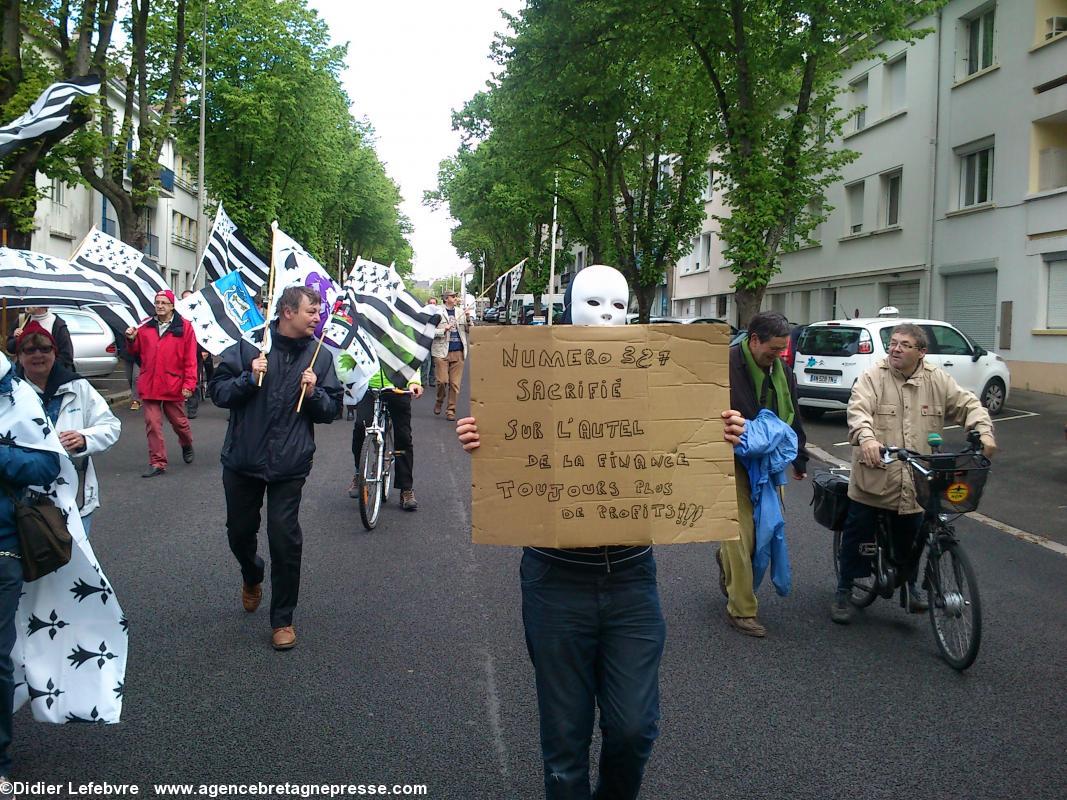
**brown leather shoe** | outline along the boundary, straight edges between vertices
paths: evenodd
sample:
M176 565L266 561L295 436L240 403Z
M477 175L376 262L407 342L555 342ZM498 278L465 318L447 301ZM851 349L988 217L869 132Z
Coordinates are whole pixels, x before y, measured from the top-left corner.
M247 613L255 612L259 607L262 597L262 582L252 586L242 583L241 594L242 604Z
M757 621L755 617L735 617L727 613L727 618L732 627L739 632L745 635L758 638L762 638L766 636L766 629Z
M275 650L287 650L295 647L296 641L295 629L293 625L275 628L274 627L272 635L272 645Z
M435 404L435 405L433 409L433 413L436 415L440 415L442 410L442 405L440 404Z

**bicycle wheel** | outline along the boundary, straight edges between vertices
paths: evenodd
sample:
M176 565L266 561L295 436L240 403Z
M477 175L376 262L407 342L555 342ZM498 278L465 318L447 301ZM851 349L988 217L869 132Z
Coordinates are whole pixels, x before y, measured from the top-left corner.
M924 581L932 626L938 647L944 660L955 669L961 671L968 668L976 659L981 639L981 607L976 579L970 563L959 542L942 539L937 544L929 547Z
M878 596L877 585L872 575L867 577L854 579L852 592L848 601L857 608L864 608L872 604ZM833 540L833 559L835 575L838 585L840 581L840 567L838 559L843 531L835 529Z
M380 443L376 437L370 435L365 438L360 455L359 507L362 523L367 530L371 530L375 527L380 511L382 494L380 490L381 477L379 472L381 463Z
M388 498L394 484L395 474L395 449L393 423L390 418L386 420L384 439L383 470L381 485L382 503L388 502Z

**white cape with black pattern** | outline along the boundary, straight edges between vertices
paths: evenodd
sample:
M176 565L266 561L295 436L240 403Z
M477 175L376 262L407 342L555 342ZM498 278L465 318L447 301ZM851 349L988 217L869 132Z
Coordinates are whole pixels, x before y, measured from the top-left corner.
M25 381L13 380L13 396L0 395L0 437L4 442L28 449L49 451L61 454L61 474L52 485L33 488L48 496L64 512L74 544L70 562L54 573L24 585L16 616L17 640L12 652L15 685L14 706L16 710L28 700L35 720L50 722L118 723L121 715L128 643L127 621L86 537L76 503L77 474L43 409L37 393ZM0 380L12 368L6 358L0 357ZM25 409L38 409L41 414L27 413Z

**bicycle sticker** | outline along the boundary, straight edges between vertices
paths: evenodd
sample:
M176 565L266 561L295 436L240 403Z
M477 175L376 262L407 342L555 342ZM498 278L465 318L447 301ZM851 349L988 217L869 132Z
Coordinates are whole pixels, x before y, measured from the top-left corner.
M953 483L945 490L945 495L948 500L953 503L960 503L964 501L969 497L970 489L966 483Z

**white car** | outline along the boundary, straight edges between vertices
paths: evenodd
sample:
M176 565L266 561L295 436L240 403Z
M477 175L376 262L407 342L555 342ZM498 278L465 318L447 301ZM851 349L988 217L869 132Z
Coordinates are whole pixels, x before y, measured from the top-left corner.
M113 332L96 313L86 308L53 308L54 313L66 322L71 337L74 353L75 371L83 377L107 376L113 372L117 364L117 348Z
M798 399L802 416L808 419L818 419L827 411L846 410L853 385L860 375L886 356L891 330L901 323L916 324L925 330L929 344L926 360L950 373L962 387L974 392L993 416L1004 409L1010 389L1010 372L1002 357L975 344L963 333L947 322L927 319L903 319L891 315L895 310L890 307L882 310L879 317L817 322L807 326L798 338L793 369L797 384Z

